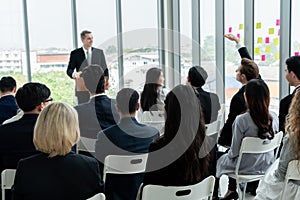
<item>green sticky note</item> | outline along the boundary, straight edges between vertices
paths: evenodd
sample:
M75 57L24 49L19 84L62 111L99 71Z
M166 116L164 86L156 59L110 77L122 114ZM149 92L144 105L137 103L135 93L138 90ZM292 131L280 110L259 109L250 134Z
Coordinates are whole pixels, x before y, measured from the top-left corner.
M276 53L275 54L275 59L278 60L279 60L279 56L280 57L278 52Z
M259 23L256 23L256 29L261 29L261 22L257 22Z
M262 37L258 37L257 39L257 43L262 43L263 42L263 38Z
M269 28L269 34L274 34L274 28Z
M279 39L278 38L274 38L273 41L274 44L277 45L279 44Z
M244 28L243 25L244 24L239 24L239 30L242 30Z
M255 54L258 54L256 55L260 54L260 48L255 48Z
M266 46L265 52L270 53L271 51L271 46Z

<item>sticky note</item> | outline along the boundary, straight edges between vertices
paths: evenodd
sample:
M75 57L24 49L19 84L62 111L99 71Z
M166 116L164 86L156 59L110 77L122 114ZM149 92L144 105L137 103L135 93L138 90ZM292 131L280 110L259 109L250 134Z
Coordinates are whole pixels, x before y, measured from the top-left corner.
M280 29L278 29L278 36L280 36Z
M278 52L276 53L275 54L275 59L278 60L279 58L280 57Z
M255 48L255 54L260 54L260 48Z
M274 38L273 41L274 45L278 45L279 43L279 39L278 38Z
M257 39L257 43L262 43L263 42L263 38L262 37L258 37Z
M299 56L299 52L295 52L294 54L295 56Z
M244 24L239 24L239 30L242 30L244 28L243 25Z
M266 57L266 55L261 55L261 60L264 61L265 61Z
M267 45L270 41L269 42L269 37L267 37L265 38L265 42Z
M271 46L266 46L265 52L270 53L271 51Z
M280 26L280 19L277 19L276 22L276 26Z
M229 27L229 33L233 32L232 31L232 27Z
M269 28L269 34L274 34L274 28Z
M240 40L240 34L237 34L237 36Z
M261 29L261 22L257 22L259 23L256 23L256 29Z

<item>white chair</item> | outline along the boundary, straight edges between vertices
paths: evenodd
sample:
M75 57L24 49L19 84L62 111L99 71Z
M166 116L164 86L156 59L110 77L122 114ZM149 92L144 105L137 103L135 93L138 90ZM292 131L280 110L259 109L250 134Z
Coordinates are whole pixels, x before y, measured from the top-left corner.
M96 139L84 137L80 137L80 139L78 143L77 144L77 154L80 151L90 152L92 154L96 153L95 152L95 147Z
M142 195L142 200L178 200L176 199L185 200L193 200L208 199L212 199L213 191L214 190L215 178L212 176L210 176L205 179L199 183L193 185L185 186L167 186L151 185L147 185L143 188Z
M219 120L217 120L209 124L207 124L205 125L206 129L206 135L209 136L213 135L217 133L219 133L221 121Z
M223 127L225 120L225 114L226 108L225 104L221 104L220 106L220 110L218 112L218 116L217 120L221 121L220 122L220 127Z
M140 154L138 155L129 155L131 156L125 155L110 155L106 156L104 162L103 177L104 183L106 179L106 174L110 173L111 174L132 174L141 173L145 171L146 167L146 163L148 156L148 154Z
M292 191L289 190L289 181L293 180L298 181L300 181L300 161L298 160L293 160L289 162L287 170L285 179L284 188L282 192L281 199L284 200L285 200L287 196L294 195L293 191L294 192L295 192L294 190ZM300 190L300 185L293 184L293 185L298 187L298 190ZM300 196L294 196L294 199L300 199Z
M13 185L16 171L16 169L6 169L2 171L1 176L1 184L2 196L2 200L5 200L5 190L7 189L11 189L12 185Z
M144 111L142 114L141 119L141 123L144 124L151 126L155 128L161 132L159 133L163 133L164 124L165 124L164 112L162 111Z
M245 186L242 193L240 189L238 189L239 197L239 199L245 199L245 193L247 185L247 182L251 182L259 180L265 175L263 174L251 175L247 175L239 174L239 169L241 161L243 154L247 153L248 154L257 154L269 152L277 148L275 155L275 159L277 156L279 148L278 147L280 146L283 135L283 134L284 133L280 132L276 134L272 140L265 139L267 140L263 140L259 138L253 137L245 137L242 142L235 170L235 174L229 174L228 176L237 180L237 185L239 185L239 183L245 183Z
M88 200L105 200L105 195L103 193L99 193L97 194L92 197L87 199Z

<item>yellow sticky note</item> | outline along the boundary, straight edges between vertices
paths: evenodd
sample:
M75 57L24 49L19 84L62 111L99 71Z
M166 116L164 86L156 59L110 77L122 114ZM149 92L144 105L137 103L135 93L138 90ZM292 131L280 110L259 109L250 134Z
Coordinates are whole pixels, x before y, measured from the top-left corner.
M243 28L243 24L239 24L239 30L242 30Z
M266 46L265 52L270 53L271 51L271 46Z
M269 34L274 34L274 28L269 28Z
M278 52L276 53L275 54L275 59L278 60L279 58L280 57Z
M274 38L273 41L274 44L277 45L279 44L279 39L278 38Z
M255 48L255 54L260 54L260 48Z
M257 39L257 43L262 43L263 42L263 38L262 37L258 37Z
M256 23L256 29L261 29L261 22L257 22L259 23Z

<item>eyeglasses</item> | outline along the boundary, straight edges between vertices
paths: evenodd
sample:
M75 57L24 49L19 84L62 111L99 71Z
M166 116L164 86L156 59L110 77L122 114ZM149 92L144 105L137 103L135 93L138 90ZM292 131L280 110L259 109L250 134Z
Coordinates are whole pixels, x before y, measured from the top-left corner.
M53 100L53 98L48 98L50 99L47 99L43 101L44 103L48 102L52 102Z

